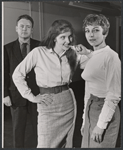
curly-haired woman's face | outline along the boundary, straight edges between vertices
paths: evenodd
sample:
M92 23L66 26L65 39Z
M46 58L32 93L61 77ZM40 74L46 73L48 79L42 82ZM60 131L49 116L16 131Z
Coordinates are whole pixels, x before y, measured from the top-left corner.
M71 44L73 40L73 38L71 32L64 32L66 33L62 33L57 36L54 41L55 43L55 47L56 47L62 50L68 50L70 45L71 45Z
M96 47L101 46L101 43L102 45L105 41L106 35L103 35L103 28L101 26L97 25L89 25L85 27L85 36L88 42L91 46Z

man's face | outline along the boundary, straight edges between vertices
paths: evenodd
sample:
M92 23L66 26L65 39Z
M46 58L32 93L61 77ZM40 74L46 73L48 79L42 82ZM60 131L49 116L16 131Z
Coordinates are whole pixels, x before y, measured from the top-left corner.
M18 37L21 38L26 39L30 38L33 30L31 21L26 19L23 19L23 18L19 20L16 27L16 32L18 33Z

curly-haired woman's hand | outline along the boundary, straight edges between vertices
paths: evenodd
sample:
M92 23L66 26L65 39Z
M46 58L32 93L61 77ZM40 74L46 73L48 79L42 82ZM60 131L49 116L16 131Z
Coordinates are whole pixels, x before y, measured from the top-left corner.
M91 50L87 49L86 47L81 44L76 45L70 47L75 50L78 54L83 55L87 55L91 53Z
M101 143L102 141L102 136L104 132L104 129L102 129L97 126L93 129L91 137L95 142Z

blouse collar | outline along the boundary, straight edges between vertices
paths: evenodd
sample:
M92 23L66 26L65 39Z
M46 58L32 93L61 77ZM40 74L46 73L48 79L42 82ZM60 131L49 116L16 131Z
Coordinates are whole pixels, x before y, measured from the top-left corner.
M105 47L98 50L93 51L93 55L97 54L102 52L108 48L110 47L107 45Z

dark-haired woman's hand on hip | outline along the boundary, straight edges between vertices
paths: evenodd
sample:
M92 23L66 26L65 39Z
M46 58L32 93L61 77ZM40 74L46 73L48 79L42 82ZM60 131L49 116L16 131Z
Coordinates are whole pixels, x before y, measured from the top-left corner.
M102 138L104 131L104 129L102 129L97 126L93 129L91 137L95 142L101 143L102 142Z
M42 94L44 95L39 94L35 97L34 102L40 104L41 104L45 106L47 106L51 104L53 100L53 95L51 94Z

